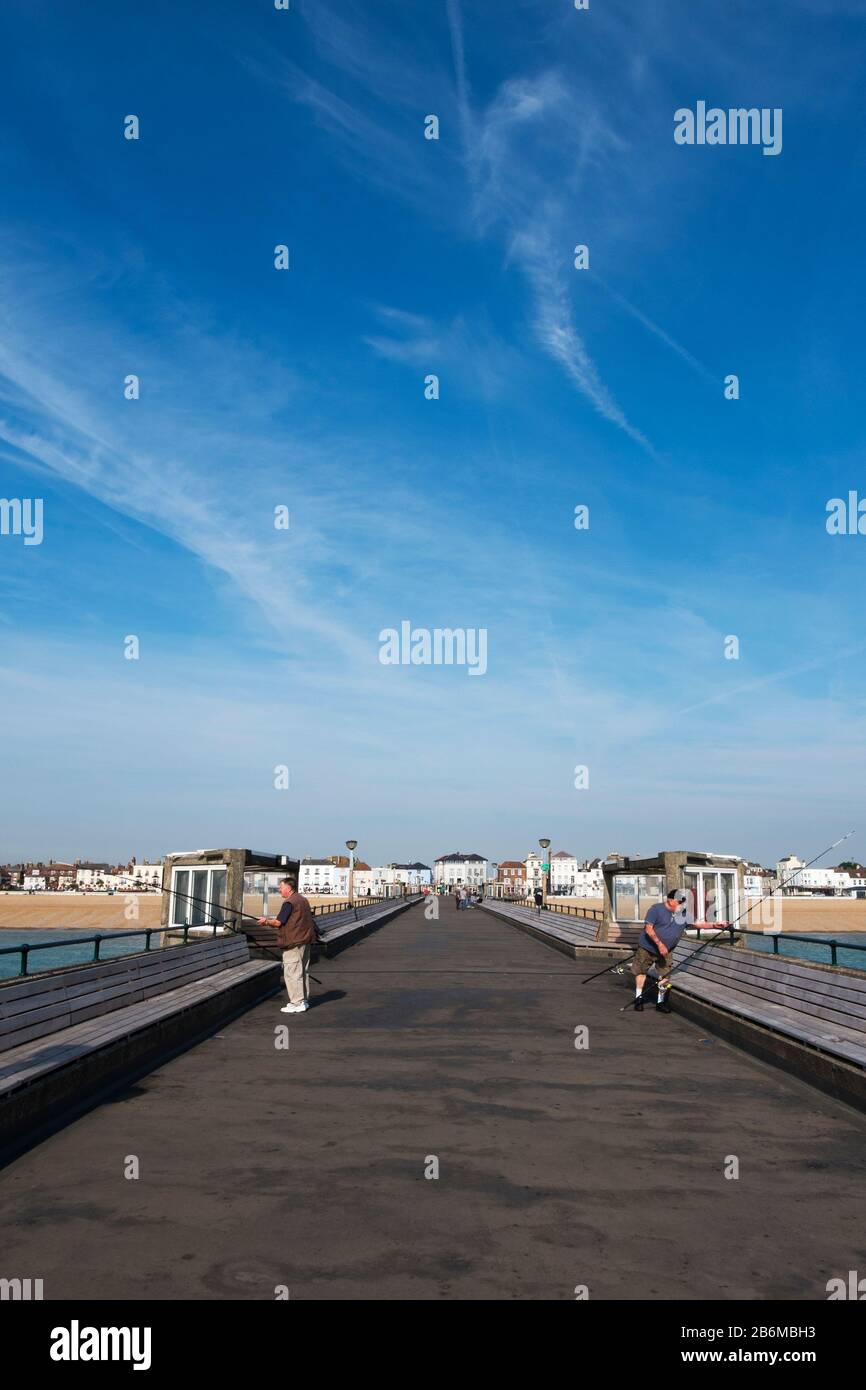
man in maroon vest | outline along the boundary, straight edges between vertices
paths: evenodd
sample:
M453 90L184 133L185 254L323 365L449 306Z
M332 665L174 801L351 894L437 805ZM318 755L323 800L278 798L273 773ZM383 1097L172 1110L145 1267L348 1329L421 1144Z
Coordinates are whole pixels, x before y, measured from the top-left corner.
M277 928L278 942L282 948L283 972L289 1001L280 1011L288 1013L301 1013L309 1008L309 966L312 942L319 937L309 900L297 891L296 881L286 877L279 883L279 892L284 901L276 918L259 918L259 924Z

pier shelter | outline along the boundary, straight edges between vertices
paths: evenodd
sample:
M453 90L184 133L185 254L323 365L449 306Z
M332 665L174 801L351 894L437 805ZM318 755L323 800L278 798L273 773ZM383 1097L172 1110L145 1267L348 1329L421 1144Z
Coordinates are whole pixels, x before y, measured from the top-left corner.
M256 917L276 915L280 902L278 888L280 879L299 872L299 859L286 855L242 849L225 848L174 853L167 856L163 880L162 925L168 928L187 927L191 929L212 930L214 923L241 913Z
M670 889L681 890L686 897L686 920L690 926L722 926L737 919L744 903L744 862L736 856L680 850L659 852L655 857L635 859L624 856L614 856L603 863L604 895L604 918L601 933L601 940L619 939L627 928L633 929L643 922L650 907L662 900Z

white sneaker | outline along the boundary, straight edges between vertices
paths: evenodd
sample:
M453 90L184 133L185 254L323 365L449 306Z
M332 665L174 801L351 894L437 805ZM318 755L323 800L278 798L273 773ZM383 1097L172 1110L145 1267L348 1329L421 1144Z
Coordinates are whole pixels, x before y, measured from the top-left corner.
M290 1003L283 1007L282 1007L280 1011L286 1013L293 1013L298 1012L302 1009L300 1005Z
M308 1001L304 1000L300 1004L296 1006L296 1011L300 1012L307 1011L310 1006Z

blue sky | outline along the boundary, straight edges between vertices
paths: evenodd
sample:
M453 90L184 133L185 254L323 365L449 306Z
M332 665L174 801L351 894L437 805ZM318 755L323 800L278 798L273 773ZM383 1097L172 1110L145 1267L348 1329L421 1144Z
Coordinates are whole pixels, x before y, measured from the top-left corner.
M523 856L542 834L582 856L684 846L763 858L812 853L858 824L848 852L864 859L864 536L827 536L826 501L865 488L862 74L866 2L802 0L753 4L595 0L581 13L566 0L295 1L287 14L265 0L38 7L8 0L1 19L0 494L44 499L44 543L0 536L0 698L5 717L3 859L44 855L124 858L221 843L321 855L353 836L367 861L425 858L461 847L498 859ZM697 104L783 109L783 152L674 144L674 110ZM488 671L380 665L379 630L412 625L488 629ZM573 269L574 244L590 245L590 270ZM124 400L126 374L140 375L141 400ZM276 244L290 246L291 270L274 270ZM741 399L724 400L726 374L740 376ZM590 530L574 530L575 505L590 506ZM426 374L440 376L440 400L424 400ZM140 140L122 138L126 115L139 115ZM426 115L439 116L440 140L423 139ZM277 505L290 507L290 531L273 528ZM727 634L740 638L740 660L723 659ZM140 638L140 660L123 658L127 634ZM573 788L575 765L589 767L589 790ZM273 787L278 764L290 768L289 790Z

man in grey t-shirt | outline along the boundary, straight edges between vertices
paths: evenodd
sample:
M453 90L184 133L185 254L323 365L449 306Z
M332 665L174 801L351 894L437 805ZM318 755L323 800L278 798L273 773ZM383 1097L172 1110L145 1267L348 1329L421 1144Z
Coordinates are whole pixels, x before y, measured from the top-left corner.
M671 971L671 958L674 950L685 930L686 922L683 907L686 899L677 889L670 889L667 894L664 903L658 903L649 909L634 958L630 968L635 977L636 989L634 1011L644 1011L642 995L647 973L650 967L655 967L659 982L658 991L657 1012L671 1013L667 996L669 988L668 978Z

